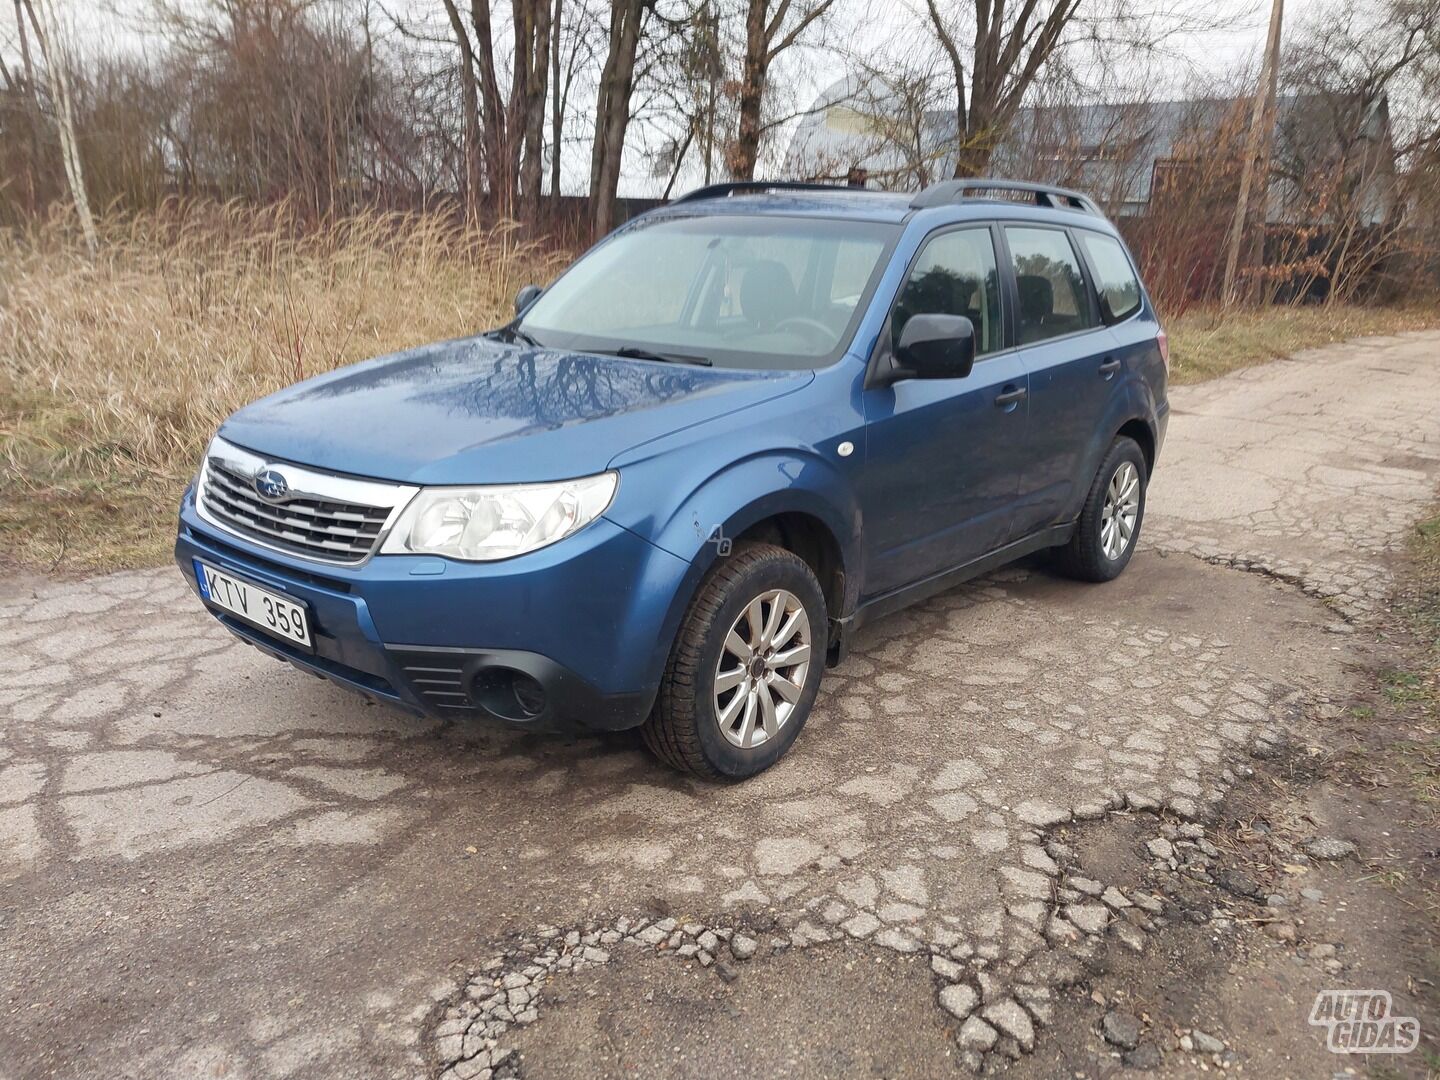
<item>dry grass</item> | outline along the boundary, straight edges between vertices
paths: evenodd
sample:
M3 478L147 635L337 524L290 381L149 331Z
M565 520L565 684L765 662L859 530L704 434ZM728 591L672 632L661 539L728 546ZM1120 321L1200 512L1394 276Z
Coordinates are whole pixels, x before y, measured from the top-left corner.
M1419 649L1411 665L1385 672L1382 678L1382 689L1390 707L1414 721L1415 738L1398 740L1394 746L1404 759L1405 769L1414 797L1432 813L1431 826L1440 813L1440 513L1416 524L1410 540L1411 572L1406 578L1409 586L1399 605L1401 615L1413 633Z
M236 407L294 381L355 360L492 326L504 318L519 285L552 278L562 258L516 240L513 230L469 228L444 215L363 215L304 229L286 207L260 209L177 202L157 212L104 218L100 256L85 258L69 221L59 217L17 237L0 237L0 552L0 559L44 569L89 570L154 564L164 559L173 534L173 508L212 431ZM1327 341L1436 324L1426 309L1343 309L1188 314L1169 323L1176 382L1197 381Z
M174 204L157 213L109 217L101 222L102 252L94 262L83 256L68 223L61 218L0 242L0 548L24 564L82 569L152 564L162 559L173 536L173 508L214 427L236 407L285 385L346 363L429 341L470 333L502 321L520 285L552 277L558 261L504 229L470 228L448 217L374 214L338 220L305 230L286 207L256 210L210 204Z
M1195 309L1164 322L1171 344L1172 382L1178 384L1196 383L1321 345L1366 336L1440 327L1440 312L1434 304L1406 306L1274 307L1225 313L1212 309Z

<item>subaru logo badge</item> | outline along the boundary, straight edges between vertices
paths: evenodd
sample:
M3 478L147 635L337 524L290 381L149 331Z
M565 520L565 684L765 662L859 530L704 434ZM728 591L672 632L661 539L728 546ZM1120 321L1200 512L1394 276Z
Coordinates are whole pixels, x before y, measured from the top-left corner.
M284 498L289 490L288 482L282 473L273 468L264 468L255 475L253 482L254 488L261 497L270 501L277 501Z

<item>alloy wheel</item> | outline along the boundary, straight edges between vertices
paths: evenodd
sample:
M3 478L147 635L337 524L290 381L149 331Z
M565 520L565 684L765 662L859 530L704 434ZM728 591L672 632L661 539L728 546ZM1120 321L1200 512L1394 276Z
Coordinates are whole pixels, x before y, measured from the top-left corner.
M1138 471L1131 461L1122 461L1109 482L1102 510L1100 537L1102 551L1109 560L1118 560L1125 553L1134 535L1140 507L1140 480Z
M776 737L794 712L802 694L811 661L812 635L810 620L800 600L791 592L779 588L758 595L744 608L728 632L715 671L713 710L725 740L742 749L754 748Z

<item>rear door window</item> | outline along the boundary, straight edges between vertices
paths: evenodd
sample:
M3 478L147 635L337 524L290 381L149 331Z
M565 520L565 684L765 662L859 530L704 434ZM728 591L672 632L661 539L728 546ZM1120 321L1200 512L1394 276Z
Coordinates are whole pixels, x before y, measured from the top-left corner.
M1104 316L1107 322L1119 322L1139 309L1141 302L1140 285L1129 259L1120 243L1111 237L1083 230L1079 235L1093 273Z
M1019 342L1023 345L1089 329L1097 325L1078 258L1067 234L1060 229L1014 226L1007 226L1005 230L1013 261L1018 295L1018 318Z

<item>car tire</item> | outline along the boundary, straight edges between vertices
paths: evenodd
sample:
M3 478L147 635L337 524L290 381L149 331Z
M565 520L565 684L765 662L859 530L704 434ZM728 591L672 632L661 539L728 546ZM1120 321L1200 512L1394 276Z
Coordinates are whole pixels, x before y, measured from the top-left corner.
M1095 476L1070 541L1056 550L1055 565L1062 574L1084 581L1103 582L1117 578L1128 564L1138 541L1144 516L1148 478L1146 460L1138 444L1128 437L1120 436L1114 441Z
M821 589L810 567L790 550L767 544L741 544L709 570L684 617L663 674L655 706L640 731L644 743L657 758L676 769L713 780L740 780L760 773L780 758L799 735L814 702L824 670L828 633L827 610ZM752 621L758 605L759 627ZM751 650L747 660L740 646Z

